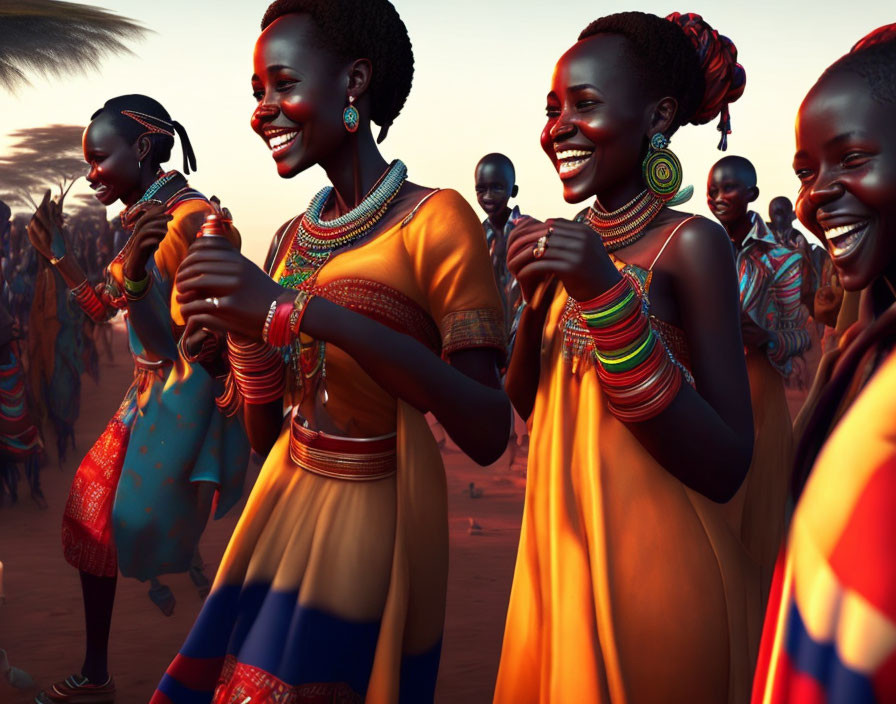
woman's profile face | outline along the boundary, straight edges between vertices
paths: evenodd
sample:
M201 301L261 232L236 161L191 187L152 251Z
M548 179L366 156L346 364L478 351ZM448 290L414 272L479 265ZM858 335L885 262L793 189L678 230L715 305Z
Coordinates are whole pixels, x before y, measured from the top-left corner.
M541 146L554 165L563 184L564 199L573 204L601 193L639 169L649 124L648 101L628 58L627 40L619 35L599 34L578 42L561 57L556 66L547 100L547 121L541 136Z
M796 206L797 215L805 226L825 242L844 289L852 291L861 290L896 265L896 129L896 106L875 101L865 79L849 72L837 72L821 78L806 97L798 113L796 129L796 152L793 165L801 184Z
M346 142L347 133L342 122L342 114L347 102L347 83L342 64L336 57L320 47L312 19L308 14L288 14L277 19L262 32L255 46L252 90L258 104L251 118L251 126L267 144L281 177L289 178L326 159Z
M114 122L104 112L89 124L82 137L83 157L90 167L86 179L94 191L96 199L106 207L118 200L125 202L139 188L140 172L136 145L129 144L116 130Z

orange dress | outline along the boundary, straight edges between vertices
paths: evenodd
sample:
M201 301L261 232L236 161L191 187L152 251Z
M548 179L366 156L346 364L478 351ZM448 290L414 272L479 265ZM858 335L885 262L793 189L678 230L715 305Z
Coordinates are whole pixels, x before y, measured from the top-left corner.
M539 387L533 412L528 477L522 527L494 701L498 704L578 702L728 704L747 702L761 626L762 609L759 571L741 540L744 497L750 479L731 503L719 505L687 487L657 463L627 428L609 410L586 347L570 358L564 336L569 334L568 296L561 286L553 300L544 330ZM654 326L680 361L685 362L682 331L654 319Z
M317 472L290 447L296 436L288 422L267 458L223 558L213 588L187 640L159 686L152 704L257 701L386 703L432 701L438 665L446 596L448 541L446 482L441 457L423 414L387 393L348 354L331 345L325 346L328 401L314 425L337 435L335 443L383 445L392 440L396 457L393 470L362 482ZM318 272L315 293L410 335L443 355L469 347L505 348L501 306L480 224L471 208L455 191L445 190L427 199L410 219L391 227L365 244L335 256ZM288 394L286 407L299 400Z

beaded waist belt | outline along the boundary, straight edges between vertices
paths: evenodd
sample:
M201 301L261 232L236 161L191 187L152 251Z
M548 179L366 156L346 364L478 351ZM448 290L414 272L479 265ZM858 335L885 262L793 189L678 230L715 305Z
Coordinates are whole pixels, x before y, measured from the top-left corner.
M295 464L308 472L332 478L354 481L373 481L393 475L397 468L396 433L374 438L351 438L332 435L304 428L295 416L291 422L290 439L290 457Z

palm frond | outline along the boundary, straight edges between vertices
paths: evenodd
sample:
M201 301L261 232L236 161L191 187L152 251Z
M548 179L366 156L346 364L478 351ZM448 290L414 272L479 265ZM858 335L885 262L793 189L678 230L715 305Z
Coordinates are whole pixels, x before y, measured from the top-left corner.
M135 21L95 6L58 0L1 0L0 5L0 84L11 90L28 83L27 73L34 72L46 75L56 75L96 68L102 59L110 55L132 53L124 42L142 38L149 30Z

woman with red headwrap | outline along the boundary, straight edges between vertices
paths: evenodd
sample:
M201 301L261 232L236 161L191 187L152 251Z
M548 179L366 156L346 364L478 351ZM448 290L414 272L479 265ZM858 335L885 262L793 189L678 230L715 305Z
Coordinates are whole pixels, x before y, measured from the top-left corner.
M680 201L681 165L667 146L679 126L720 118L723 149L730 127L727 105L742 95L746 79L732 43L692 13L665 18L629 11L592 22L556 64L541 145L557 169L567 202L595 201L574 222L558 219L516 229L508 246L508 265L519 281L527 301L508 375L507 390L519 413L532 420L526 503L495 697L495 702L681 702L715 704L747 700L762 611L758 565L742 543L753 435L748 382L742 345L736 271L727 234L714 223L667 207Z

